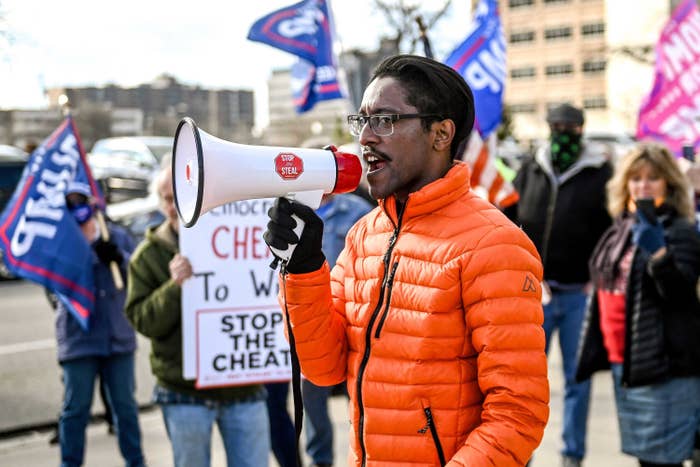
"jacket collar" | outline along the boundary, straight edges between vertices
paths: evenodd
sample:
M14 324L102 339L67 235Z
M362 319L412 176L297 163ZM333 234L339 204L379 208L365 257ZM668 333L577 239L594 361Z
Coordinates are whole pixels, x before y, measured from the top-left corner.
M167 249L175 252L179 250L178 238L176 233L172 229L166 220L156 227L150 228L146 234L146 238L151 241L159 244L167 248Z
M430 183L419 190L410 194L404 208L403 219L409 218L432 213L453 202L468 192L470 188L470 170L466 163L456 160L446 175ZM398 219L396 199L393 195L379 202L381 207L394 222Z
M557 176L554 172L551 163L551 151L549 145L540 146L535 155L535 160L542 169L551 179L556 180L561 184L570 179L584 169L590 167L598 168L603 166L608 160L602 152L594 151L592 145L584 144L582 153L577 161L563 173Z

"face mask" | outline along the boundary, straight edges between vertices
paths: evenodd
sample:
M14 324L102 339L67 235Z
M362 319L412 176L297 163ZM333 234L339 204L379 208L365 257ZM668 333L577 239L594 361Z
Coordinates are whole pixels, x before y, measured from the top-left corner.
M551 159L553 167L558 173L563 173L576 162L581 152L581 134L568 130L553 130L550 137L551 149Z
M77 204L68 207L71 214L79 225L81 225L88 221L92 216L93 212L93 208L88 204Z

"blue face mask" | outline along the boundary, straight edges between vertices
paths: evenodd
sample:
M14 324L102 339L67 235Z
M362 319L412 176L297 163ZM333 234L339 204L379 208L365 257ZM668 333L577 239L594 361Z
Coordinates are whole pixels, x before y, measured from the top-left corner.
M88 221L93 215L93 209L91 205L84 203L80 203L82 204L70 205L68 206L69 211L79 225L81 225Z

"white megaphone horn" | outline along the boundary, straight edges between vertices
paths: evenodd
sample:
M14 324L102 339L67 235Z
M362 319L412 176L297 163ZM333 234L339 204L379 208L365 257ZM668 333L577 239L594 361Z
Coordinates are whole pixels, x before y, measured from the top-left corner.
M222 140L199 129L191 118L184 118L179 124L176 131L172 155L173 187L176 209L185 227L192 227L203 213L227 203L243 200L276 197L286 197L305 204L314 209L318 207L324 193L343 193L353 191L360 182L362 167L357 155L337 151L333 146L326 149L315 149L244 145ZM288 262L296 245L291 245L285 250L272 249L275 255ZM294 230L300 239L305 224L295 216L298 225Z

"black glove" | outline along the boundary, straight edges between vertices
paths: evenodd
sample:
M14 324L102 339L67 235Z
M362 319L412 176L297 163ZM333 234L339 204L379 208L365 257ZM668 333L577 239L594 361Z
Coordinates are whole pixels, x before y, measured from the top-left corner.
M116 244L110 241L106 241L100 238L93 245L94 250L99 259L103 263L108 264L113 261L120 265L123 260L123 256L119 250Z
M286 268L288 272L296 274L316 271L324 264L325 257L322 251L323 221L315 214L314 210L303 204L292 202L285 198L278 198L268 212L270 219L263 237L268 246L281 250L287 249L290 244L297 244L292 256L288 262ZM297 224L291 215L296 215L306 223L300 240L293 230Z

